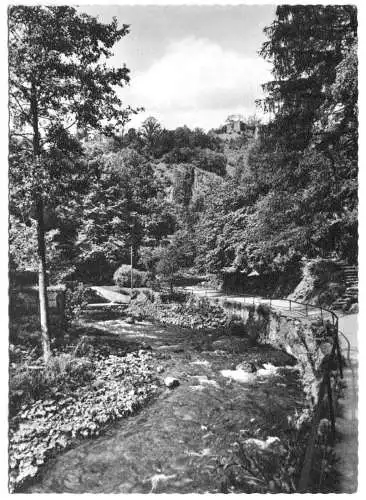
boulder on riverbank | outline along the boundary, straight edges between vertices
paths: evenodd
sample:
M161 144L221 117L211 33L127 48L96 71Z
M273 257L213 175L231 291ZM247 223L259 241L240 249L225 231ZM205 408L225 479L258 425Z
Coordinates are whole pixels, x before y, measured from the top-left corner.
M174 377L169 376L164 379L164 383L169 389L173 389L179 386L180 384L179 380L178 379Z

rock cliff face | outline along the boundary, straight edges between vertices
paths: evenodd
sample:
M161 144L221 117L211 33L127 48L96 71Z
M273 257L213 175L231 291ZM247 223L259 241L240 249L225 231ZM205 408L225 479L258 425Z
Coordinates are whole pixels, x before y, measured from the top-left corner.
M317 403L319 387L322 380L325 361L330 354L333 345L332 338L326 334L324 327L321 322L301 321L278 315L271 315L267 340L271 345L281 347L294 356L299 361L297 365L300 371L304 389L311 405Z
M186 206L190 203L195 201L206 193L210 191L212 183L223 183L223 178L217 174L199 168L189 163L184 163L168 165L163 162L159 162L155 167L155 171L158 177L166 187L167 199L171 202L181 203Z
M288 298L317 305L329 306L335 301L342 296L346 289L346 276L342 264L334 260L320 259L315 259L305 262L302 271L302 278L292 293Z

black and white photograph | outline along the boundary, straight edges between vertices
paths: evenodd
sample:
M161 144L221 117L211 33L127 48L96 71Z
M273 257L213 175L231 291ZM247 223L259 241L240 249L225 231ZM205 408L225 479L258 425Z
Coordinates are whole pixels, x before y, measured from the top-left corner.
M8 319L3 364L7 374L7 433L5 473L8 493L129 494L234 494L359 493L358 377L359 249L359 184L358 39L360 6L352 3L145 2L79 3L49 2L14 2L5 9L7 35L3 74L7 77L6 173L7 177L6 210Z

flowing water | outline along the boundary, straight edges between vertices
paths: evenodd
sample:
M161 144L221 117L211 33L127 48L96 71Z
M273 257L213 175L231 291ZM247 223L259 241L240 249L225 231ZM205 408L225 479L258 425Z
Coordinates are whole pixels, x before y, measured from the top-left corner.
M164 371L160 378L170 375L178 378L181 384L175 389L164 389L161 394L137 415L121 420L100 437L86 441L50 461L38 481L24 491L30 493L66 492L71 493L193 493L216 492L220 490L220 480L218 469L220 458L228 456L241 431L248 430L255 436L256 432L265 430L268 435L276 436L285 425L288 416L303 405L301 390L294 370L289 368L259 370L256 374L247 375L243 370L233 381L234 368L249 354L257 359L261 356L261 349L248 347L244 342L237 341L234 353L224 338L218 351L220 341L197 349L197 338L179 330L163 329L146 324L125 326L127 336L148 339L154 350L167 344L167 338L172 346L186 337L182 349L177 348L163 361ZM121 331L121 322L108 322L108 330ZM263 349L267 362L275 353L268 349Z

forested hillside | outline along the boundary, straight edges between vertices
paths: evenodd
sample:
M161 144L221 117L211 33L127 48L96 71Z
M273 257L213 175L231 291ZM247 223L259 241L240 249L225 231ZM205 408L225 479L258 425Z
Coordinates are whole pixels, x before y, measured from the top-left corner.
M350 7L322 7L311 9L300 7L278 7L276 21L267 30L268 41L262 47L262 55L273 63L273 81L265 85L269 97L259 104L275 116L268 125L261 127L260 138L249 152L249 166L237 180L229 180L206 200L204 212L199 222L198 264L210 271L234 264L245 270L255 268L260 271L281 269L303 257L328 256L335 255L355 263L357 256L357 55L356 22L354 10Z
M13 270L37 269L39 261L40 221L45 235L47 273L52 283L75 279L91 283L109 283L118 266L129 263L132 245L134 266L154 274L162 255L175 261L177 269L218 275L223 268L232 268L247 274L254 270L263 275L299 271L302 258L335 257L353 263L357 262L357 97L357 22L355 10L352 6L314 7L278 6L275 22L265 30L267 39L260 54L272 64L273 80L264 84L267 97L258 104L270 119L266 123L250 118L236 133L226 133L225 127L207 132L182 126L170 131L151 116L137 129L127 127L129 117L138 110L115 108L113 99L91 84L90 91L110 104L108 126L100 126L101 111L87 98L78 110L75 104L59 109L56 101L59 95L71 100L71 87L55 87L54 94L41 85L39 92L39 120L31 148L24 127L32 114L33 98L29 93L28 109L20 102L23 90L17 52L12 53L13 117L10 144L10 262ZM128 69L99 78L115 82L129 79ZM76 116L77 133L66 122L62 126L56 116ZM85 45L84 71L87 76L93 56ZM103 37L125 37L127 28L117 32L114 26ZM51 69L58 60L51 57L43 63ZM46 108L49 98L54 104L55 114ZM63 75L75 69L66 66L60 70ZM29 68L36 67L30 53Z

